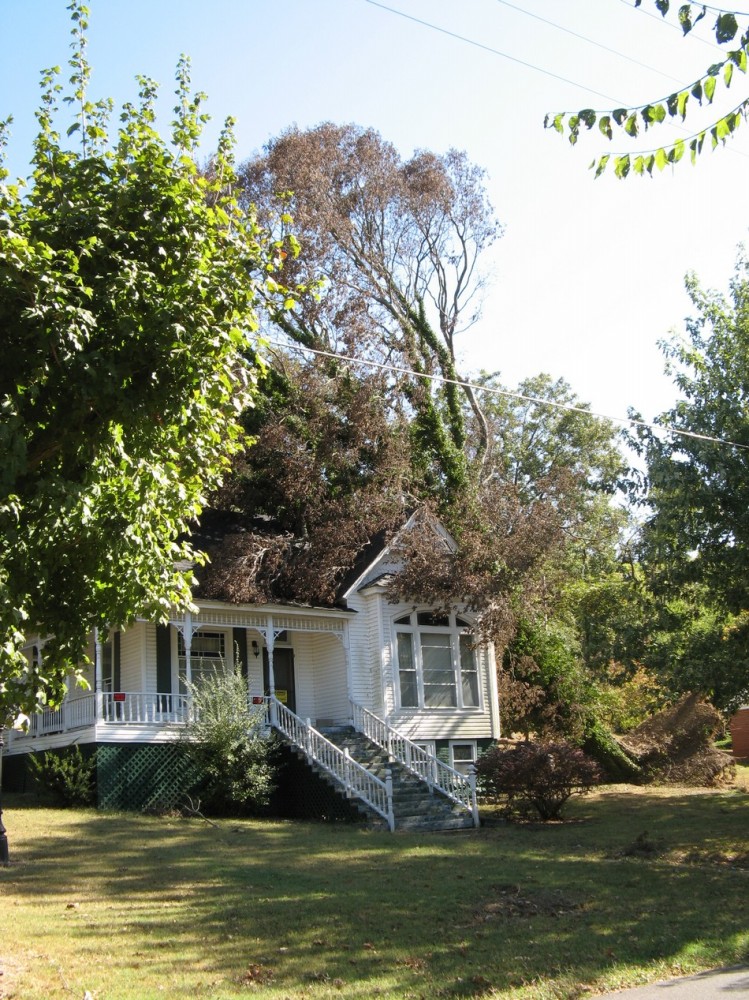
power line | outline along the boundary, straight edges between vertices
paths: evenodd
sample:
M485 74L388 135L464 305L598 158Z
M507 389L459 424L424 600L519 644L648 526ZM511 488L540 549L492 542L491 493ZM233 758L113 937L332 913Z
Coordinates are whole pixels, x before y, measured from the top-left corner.
M369 4L442 34L518 64L537 72L600 97L617 105L617 99L579 83L485 44L399 10L388 6L378 0L364 0Z
M608 46L533 12L529 11L506 0L496 0L496 2L525 15L546 24L555 29L576 38L647 70L680 84L680 80L654 67L640 61L626 54Z
M421 372L389 363L343 355L335 352L322 350L295 343L275 341L264 337L259 337L259 343L279 348L283 350L292 350L341 361L349 364L364 366L398 374L410 376L447 385L453 385L493 395L502 396L556 409L583 414L625 425L644 428L659 433L682 437L749 451L749 445L694 432L667 427L635 418L614 416L594 411L587 407L548 400L479 383Z

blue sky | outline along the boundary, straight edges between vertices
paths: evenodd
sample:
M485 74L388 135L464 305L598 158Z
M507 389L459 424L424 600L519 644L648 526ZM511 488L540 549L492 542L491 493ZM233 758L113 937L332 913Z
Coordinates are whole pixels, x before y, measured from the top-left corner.
M605 143L587 135L575 148L542 126L546 111L645 103L693 80L720 57L706 36L682 39L679 31L652 14L652 0L635 9L633 0L385 0L394 13L366 0L215 0L90 0L89 60L94 68L91 97L111 96L118 105L136 96L135 76L141 72L160 82L165 126L169 122L175 65L181 53L191 56L194 87L207 92L213 121L204 151L208 155L222 120L230 114L237 119L238 155L243 159L293 122L304 128L325 120L375 127L407 157L417 148L462 149L488 172L488 188L506 234L486 262L490 283L481 322L463 337L461 352L466 374L485 368L499 371L508 385L542 370L564 378L597 411L622 416L630 404L649 418L670 404L676 392L665 374L657 342L694 312L683 290L684 273L693 269L706 286L725 290L749 222L749 126L725 150L704 155L696 168L685 164L652 180L594 179L586 166ZM67 63L70 26L64 0L0 0L0 117L14 116L8 164L13 175L26 174L42 67ZM739 79L727 97L732 107L749 88L749 80ZM620 153L627 146L615 140L609 150ZM691 133L704 121L686 120Z

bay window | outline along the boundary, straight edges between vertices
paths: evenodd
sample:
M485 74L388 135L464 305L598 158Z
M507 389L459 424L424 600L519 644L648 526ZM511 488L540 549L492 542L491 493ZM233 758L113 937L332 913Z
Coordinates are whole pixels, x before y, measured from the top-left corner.
M472 646L468 622L453 613L437 613L425 611L414 611L395 620L395 636L400 708L479 708L478 666L475 651Z

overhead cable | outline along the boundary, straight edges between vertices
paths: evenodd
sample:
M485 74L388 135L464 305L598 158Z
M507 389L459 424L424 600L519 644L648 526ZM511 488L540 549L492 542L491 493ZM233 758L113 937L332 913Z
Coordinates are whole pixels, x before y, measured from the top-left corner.
M340 361L354 365L359 365L448 385L453 385L492 395L502 396L538 405L587 415L628 426L644 428L658 433L682 437L716 444L737 449L749 451L749 445L694 432L673 428L631 417L614 416L594 411L587 407L553 401L480 383L422 372L389 363L349 356L330 351L326 351L291 342L282 342L259 336L259 343L279 348L283 350L293 350Z

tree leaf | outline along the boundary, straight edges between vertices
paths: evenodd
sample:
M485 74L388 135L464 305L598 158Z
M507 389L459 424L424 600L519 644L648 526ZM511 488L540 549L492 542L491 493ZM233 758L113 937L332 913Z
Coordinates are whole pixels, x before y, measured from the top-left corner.
M734 67L734 63L729 60L724 64L723 75L724 83L727 88L730 87L731 82L733 74Z
M639 130L638 123L638 117L636 112L632 112L627 119L624 126L625 132L632 137L637 136Z
M603 154L598 161L595 173L596 178L600 176L604 171L610 158L610 154Z
M617 178L624 179L628 175L630 168L630 158L629 154L623 154L625 155L615 157L615 174Z
M654 153L655 166L662 171L668 163L668 156L664 148L660 148Z
M678 10L678 19L684 35L688 34L692 29L693 26L691 18L691 4L685 4Z
M591 129L595 123L597 118L596 112L592 109L587 108L578 111L578 118L585 124L588 129Z
M691 93L702 105L703 90L701 80L697 80L694 84L691 89Z
M612 111L612 116L617 125L621 126L627 117L628 113L628 109L624 108L618 108Z
M734 13L729 11L718 14L715 26L715 33L716 39L719 44L723 44L733 39L738 31L738 24Z
M704 81L704 94L708 103L712 103L714 93L716 85L716 80L714 76L707 76Z
M611 140L613 134L611 124L611 117L608 115L604 115L599 120L599 129L604 136L610 140Z

